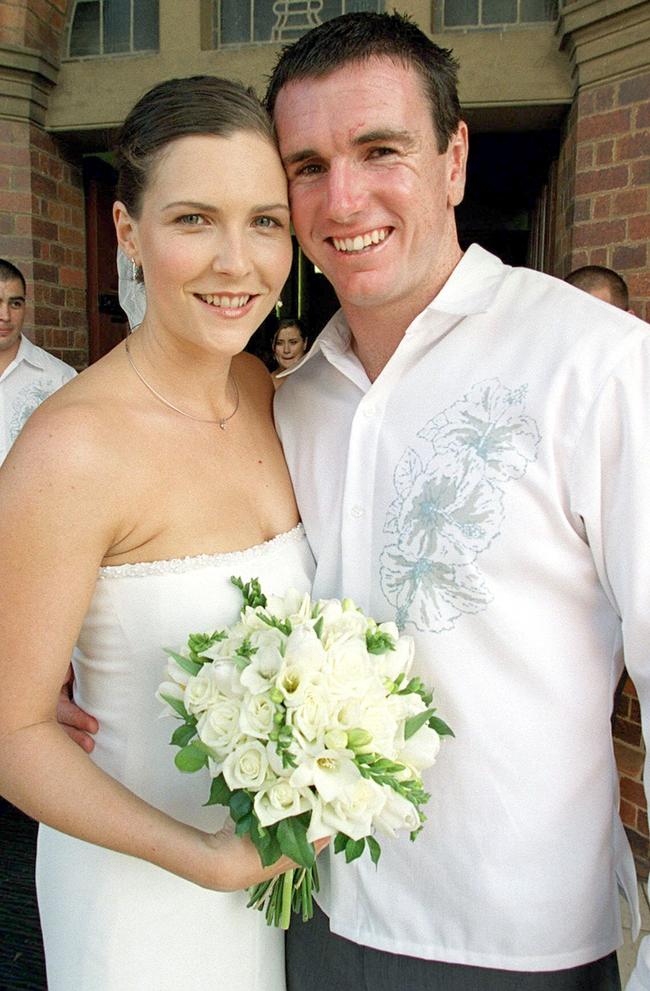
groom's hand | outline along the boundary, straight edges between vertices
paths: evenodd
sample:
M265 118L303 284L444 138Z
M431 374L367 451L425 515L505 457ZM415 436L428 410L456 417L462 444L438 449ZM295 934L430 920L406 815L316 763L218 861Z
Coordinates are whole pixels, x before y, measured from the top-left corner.
M68 670L68 677L62 686L57 705L57 720L71 739L81 747L87 754L93 750L95 744L91 734L95 734L99 730L99 725L96 719L77 706L72 699L72 689L74 676L71 665Z

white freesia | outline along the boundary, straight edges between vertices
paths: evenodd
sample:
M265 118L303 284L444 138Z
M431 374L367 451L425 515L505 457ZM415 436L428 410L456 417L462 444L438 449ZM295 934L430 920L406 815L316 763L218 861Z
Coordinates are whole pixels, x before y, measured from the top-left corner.
M258 739L245 741L237 746L235 750L227 756L224 762L222 774L230 790L243 789L256 791L261 788L265 780L269 766L265 747Z
M220 756L225 756L229 751L240 734L239 721L240 704L236 700L222 695L199 718L197 725L197 732L200 740L213 750Z
M316 755L305 755L292 775L290 781L293 787L298 788L313 786L324 802L331 802L348 786L355 783L361 776L358 768L353 759L354 755L352 751L346 750L324 750Z
M268 695L258 694L247 694L242 703L240 710L239 721L240 729L245 734L263 740L267 739L275 724L274 720L277 708Z
M261 825L266 827L282 819L301 814L312 807L311 794L308 788L298 789L294 788L287 779L279 779L267 785L255 795L254 804L255 812Z
M294 589L289 589L283 597L273 596L267 596L266 612L282 620L289 620L292 626L307 624L310 620L312 607L311 598L308 594L301 593Z
M420 819L418 813L413 804L391 788L385 788L386 800L383 807L373 820L377 829L387 835L394 837L398 829L406 829L412 832L420 828Z
M250 662L240 674L240 682L243 688L252 693L263 693L268 691L273 685L282 664L282 655L277 645L271 642L266 642L259 646L256 653L252 655Z
M389 789L384 789L372 781L360 778L340 791L329 803L324 801L314 808L308 832L308 839L335 834L340 831L355 841L372 833L373 822L381 813L387 800L385 792Z

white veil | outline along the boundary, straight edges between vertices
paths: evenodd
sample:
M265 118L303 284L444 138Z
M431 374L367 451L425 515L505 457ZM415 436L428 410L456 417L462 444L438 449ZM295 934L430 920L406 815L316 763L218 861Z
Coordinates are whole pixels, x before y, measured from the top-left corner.
M132 262L125 253L118 248L117 255L118 287L119 302L127 316L131 330L138 326L142 321L146 310L146 291L143 283L135 281Z

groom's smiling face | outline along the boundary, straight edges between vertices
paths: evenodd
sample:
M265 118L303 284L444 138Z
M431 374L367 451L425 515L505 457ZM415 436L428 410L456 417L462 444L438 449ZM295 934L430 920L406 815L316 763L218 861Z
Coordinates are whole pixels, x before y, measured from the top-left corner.
M348 307L383 307L435 293L457 260L449 262L456 246L453 208L463 197L467 143L465 125L461 125L444 152L440 153L430 104L416 71L388 58L372 58L362 62L352 62L323 76L292 80L279 91L274 110L274 121L282 158L288 175L293 224L302 248L332 282L342 304Z

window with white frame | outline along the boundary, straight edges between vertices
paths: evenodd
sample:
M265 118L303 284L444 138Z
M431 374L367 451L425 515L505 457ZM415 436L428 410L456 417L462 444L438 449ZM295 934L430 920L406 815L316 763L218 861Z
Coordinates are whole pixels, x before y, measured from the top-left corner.
M215 48L254 43L287 43L295 40L311 28L323 22L345 13L363 11L381 12L384 8L384 0L216 0L214 11L214 32L213 43Z
M556 20L558 14L558 0L439 0L435 9L435 31L443 31L448 29L497 28L516 26L528 26Z
M157 51L159 46L159 0L76 0L71 18L68 42L68 58L78 58L149 51Z

